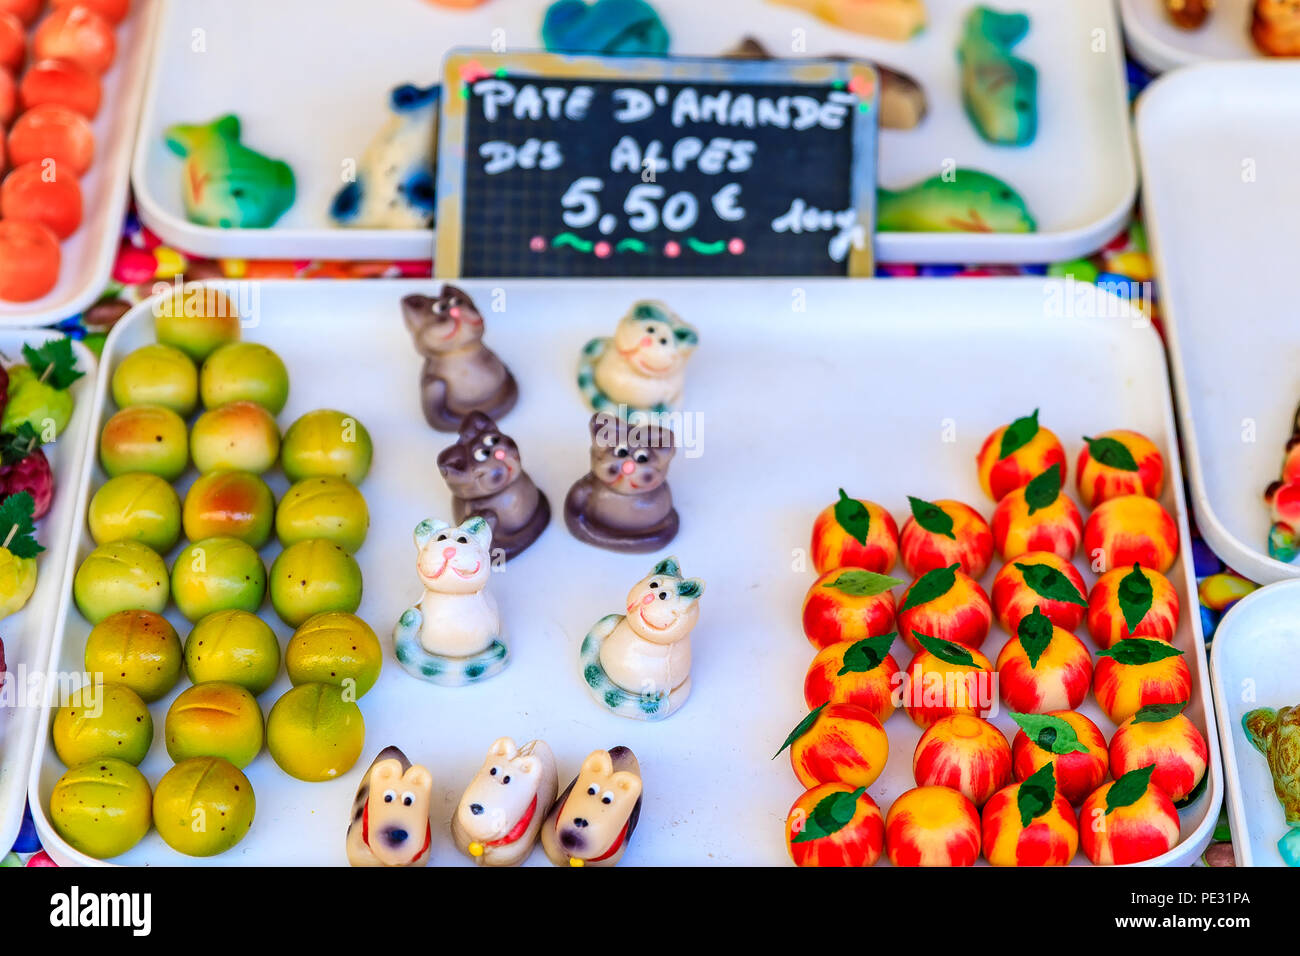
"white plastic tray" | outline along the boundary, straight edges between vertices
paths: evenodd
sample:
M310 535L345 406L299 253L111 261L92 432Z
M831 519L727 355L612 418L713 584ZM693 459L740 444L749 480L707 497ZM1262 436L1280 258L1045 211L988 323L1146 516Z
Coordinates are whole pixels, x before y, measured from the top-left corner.
M770 758L805 710L801 684L813 652L799 629L799 607L813 576L792 570L792 552L806 548L812 519L843 484L904 514L907 494L958 497L989 511L976 480L974 454L987 431L1036 405L1074 452L1080 435L1119 425L1139 429L1161 445L1169 467L1166 508L1184 514L1163 355L1155 334L1125 318L1043 318L1058 288L1030 279L969 282L747 282L466 283L471 295L505 309L488 315L488 340L521 381L521 403L501 424L521 445L525 467L551 499L557 517L538 543L493 580L514 659L504 675L477 686L451 690L422 684L395 665L389 634L398 614L418 596L411 532L420 518L447 513L450 499L434 463L448 439L427 429L417 399L420 368L397 308L401 295L437 287L432 282L272 282L253 287L259 324L245 335L281 352L294 382L282 424L319 405L345 409L367 424L375 440L375 463L362 489L372 509L371 534L358 556L366 582L361 614L381 636L387 650L380 681L360 703L367 725L366 753L350 773L325 785L294 782L263 752L247 769L259 805L251 834L212 865L345 863L343 837L355 788L372 756L394 743L435 775L433 865L468 863L455 851L444 823L493 738L542 736L554 748L565 783L592 748L631 745L646 776L644 807L626 864L782 864L784 815L801 790L786 758ZM654 296L671 303L700 328L702 344L693 360L686 395L701 421L697 458L680 451L670 478L683 529L668 551L708 583L694 647L693 698L666 723L650 725L610 715L591 700L579 674L578 645L589 626L620 603L652 559L609 554L574 541L558 516L567 487L587 470L589 438L573 371L583 342L609 329L634 299ZM1209 840L1223 795L1205 656L1195 614L1186 614L1176 637L1195 675L1190 714L1211 741L1208 791L1183 817L1183 843L1159 863L1189 863ZM42 721L43 745L31 779L31 802L43 845L59 863L89 863L54 834L44 810L63 768L48 743L48 711ZM918 732L901 711L887 723L893 751L885 775L870 791L883 807L911 784L911 758ZM117 324L106 346L105 375L130 351L152 339L147 302ZM62 669L80 668L87 627L65 590L54 659ZM117 863L194 864L151 835ZM1185 548L1172 577L1185 608L1196 606L1185 519L1180 521ZM155 783L170 765L159 730L142 770ZM93 458L86 458L82 503L103 478ZM765 400L760 377L780 367L779 398ZM259 701L266 711L289 685L284 673ZM91 549L84 525L68 571ZM112 411L102 386L94 409L97 423ZM266 606L262 613L284 640L289 632ZM152 706L157 729L174 694ZM947 419L957 430L957 442L939 440ZM1005 637L989 637L994 655Z
M21 825L31 761L41 715L41 688L56 626L56 613L63 591L63 574L80 505L78 493L89 433L98 367L93 355L78 342L73 345L79 368L86 374L71 386L75 404L73 415L58 440L43 447L55 478L55 492L51 509L37 524L37 541L47 549L38 556L38 583L25 609L0 621L0 636L4 641L6 668L3 704L0 708L0 849L11 847ZM37 346L58 335L52 332L0 330L0 348L10 363L21 362L22 344Z
M1300 563L1286 564L1268 556L1266 544L1271 515L1261 495L1279 475L1300 394L1300 329L1294 298L1295 250L1300 247L1300 185L1292 171L1300 149L1300 63L1203 64L1161 78L1141 97L1137 119L1144 177L1144 207L1159 276L1167 340L1198 527L1215 552L1246 577L1265 583L1300 575Z
M1125 34L1132 53L1149 70L1160 72L1201 62L1265 58L1254 45L1250 35L1251 13L1255 0L1216 0L1215 8L1200 29L1184 30L1174 25L1166 16L1163 0L1118 0Z
M362 14L352 0L160 0L166 6L132 174L140 215L166 242L201 255L255 258L429 259L433 239L430 232L334 229L327 214L347 157L358 157L384 120L387 91L402 82L436 83L445 51L457 46L538 49L546 0L492 0L470 11L454 11L419 0L370 0ZM1087 254L1111 239L1127 218L1136 193L1122 46L1112 0L1019 0L1010 6L1033 14L1032 32L1016 51L1040 68L1040 131L1030 148L995 148L981 141L962 109L955 50L969 0L928 0L931 26L907 44L877 40L829 26L802 11L756 0L654 0L672 36L672 51L680 55L717 56L752 34L778 56L799 42L804 55L863 55L912 74L927 90L931 113L917 130L883 132L880 145L880 182L895 189L938 174L951 162L1000 175L1021 193L1038 220L1039 232L1030 235L884 233L877 238L878 259L895 262L1043 262ZM291 164L298 179L298 201L270 230L213 230L188 223L180 201L179 162L164 146L161 132L172 123L206 121L228 111L242 116L246 143ZM205 41L203 52L193 52L198 29Z
M52 291L40 299L25 303L0 303L0 326L27 327L49 324L73 316L92 304L107 286L120 241L123 216L127 207L131 160L145 82L148 73L160 0L136 0L127 19L116 28L118 56L113 68L103 77L103 105L92 126L96 140L96 158L90 171L79 181L83 191L84 219L76 234L61 243L62 263L58 282Z
M1213 697L1220 720L1219 731L1225 769L1227 799L1236 861L1239 866L1285 866L1276 844L1288 829L1264 758L1249 742L1240 723L1245 713L1258 707L1300 706L1300 678L1294 665L1300 652L1300 581L1288 581L1267 586L1247 596L1231 608L1217 627L1211 651Z

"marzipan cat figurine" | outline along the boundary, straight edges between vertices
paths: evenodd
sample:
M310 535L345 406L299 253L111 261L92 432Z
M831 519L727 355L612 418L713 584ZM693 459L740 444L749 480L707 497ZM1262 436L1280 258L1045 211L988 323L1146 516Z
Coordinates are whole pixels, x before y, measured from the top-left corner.
M580 654L584 680L597 701L618 715L648 721L661 720L682 707L690 693L691 634L699 618L699 599L704 589L704 581L684 578L676 559L671 557L659 561L628 593L625 614L606 615L591 630L583 641Z
M494 547L502 550L507 560L515 557L535 541L548 525L551 515L550 504L522 467L518 446L510 437L502 434L492 419L483 412L469 413L462 422L457 443L443 450L437 458L438 467L453 495L453 517L459 523L472 516L483 517L492 529Z
M593 339L584 347L579 366L578 384L592 411L614 411L632 418L650 412L664 413L680 402L685 380L685 365L698 343L698 333L661 302L637 302L618 324L612 337Z
M464 417L479 410L496 419L508 414L518 399L518 388L515 379L499 357L482 343L484 324L482 315L471 298L462 289L445 284L438 296L408 295L402 301L404 319L418 352L425 359L421 380L421 395L424 414L430 426L438 431L457 432Z
M565 523L576 538L602 548L627 553L645 553L661 549L675 537L680 523L667 482L667 472L676 449L673 432L652 424L632 424L608 412L599 412L591 418L591 471L572 486L565 500Z

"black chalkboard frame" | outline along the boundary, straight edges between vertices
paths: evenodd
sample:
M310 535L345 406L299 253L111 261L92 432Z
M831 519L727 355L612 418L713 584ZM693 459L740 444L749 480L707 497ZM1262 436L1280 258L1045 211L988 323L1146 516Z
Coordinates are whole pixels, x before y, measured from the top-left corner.
M466 198L471 84L492 77L526 80L621 81L635 87L655 84L722 83L732 86L788 85L793 92L817 87L851 90L862 106L852 111L849 197L857 219L856 236L843 265L845 277L871 277L875 271L874 242L876 202L879 78L873 65L865 61L789 59L768 61L733 59L619 57L457 49L449 52L444 62L444 93L439 136L437 228L434 244L434 274L441 278L488 277L486 273L464 267ZM726 257L721 257L716 277L735 275L725 269ZM637 277L634 265L619 277Z

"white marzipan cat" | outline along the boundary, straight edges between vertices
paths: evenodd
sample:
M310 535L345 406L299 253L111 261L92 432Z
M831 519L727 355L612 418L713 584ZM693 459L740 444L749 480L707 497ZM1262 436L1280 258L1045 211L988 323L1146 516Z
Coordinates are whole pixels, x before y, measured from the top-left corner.
M463 659L486 651L500 635L500 618L495 600L486 588L491 571L491 529L482 517L471 517L455 528L442 520L428 519L416 527L415 539L418 550L417 572L425 591L417 606L423 615L419 642L429 654Z

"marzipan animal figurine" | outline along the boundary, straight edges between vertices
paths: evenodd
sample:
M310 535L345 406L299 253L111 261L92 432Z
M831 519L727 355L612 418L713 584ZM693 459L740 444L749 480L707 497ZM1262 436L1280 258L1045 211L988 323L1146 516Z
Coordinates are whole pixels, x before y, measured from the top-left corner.
M269 158L241 143L241 122L235 115L225 115L205 125L174 125L164 132L166 146L184 160L181 180L183 204L188 218L198 225L219 228L269 228L293 205L296 191L294 173L286 163Z
M1030 18L1022 13L1002 13L980 6L971 10L966 19L958 52L961 74L962 97L967 114L978 132L988 142L1001 145L1026 145L1035 138L1037 127L1037 71L1033 65L1013 54L1011 49L1022 41L1030 29Z
M331 217L341 225L358 228L391 229L425 229L432 224L435 212L435 171L437 147L437 130L441 87L437 85L426 88L404 83L389 94L390 117L363 154L353 179L338 192L331 207Z
M486 588L491 571L491 529L482 517L472 517L454 527L441 520L426 519L416 527L414 535L418 553L417 572L424 590L422 601L402 614L393 636L397 659L408 672L426 681L445 686L459 686L480 681L500 673L508 662L508 649L500 636L500 620L496 602Z
M1022 197L1007 183L989 174L959 167L951 176L940 174L900 190L877 189L877 227L879 231L922 232L1030 233L1036 230L1035 221Z
M1279 842L1278 849L1289 866L1300 866L1300 706L1279 709L1261 708L1247 712L1242 719L1243 728L1252 745L1266 758L1277 798L1282 805L1286 825L1292 829Z
M555 803L542 828L541 842L548 858L557 866L615 866L623 856L638 821L641 806L642 780L638 761L630 749L619 745L608 751L596 750L586 758L577 776Z
M508 435L503 435L489 415L472 411L462 422L457 443L443 450L437 460L439 470L451 491L454 519L460 523L472 516L483 517L491 527L494 545L503 551L507 560L514 558L536 540L548 525L551 515L550 503L522 467L518 446Z
M584 542L622 553L646 553L661 549L675 537L680 523L667 482L667 472L676 448L673 433L654 424L632 424L606 411L593 416L589 425L592 438L589 473L574 484L565 499L565 521L571 533Z
M682 707L690 693L691 633L700 617L698 600L704 589L704 581L683 578L677 560L671 556L657 563L650 574L637 583L627 595L626 614L612 614L600 619L584 639L580 653L584 680L596 701L620 716L650 721L662 720Z
M426 865L430 854L431 841L430 808L433 782L430 772L422 766L412 764L400 748L389 746L379 753L363 778L356 795L346 841L347 857L351 866L421 867Z
M925 91L912 76L878 63L873 64L880 81L879 112L879 123L882 128L904 130L916 127L925 117L928 107ZM747 36L738 44L723 55L729 58L751 60L770 60L774 58L765 46L755 38ZM859 59L840 56L827 57L836 60Z
M579 368L578 383L589 406L595 411L612 411L631 419L649 412L665 413L680 402L685 380L685 365L698 343L698 333L660 302L637 302L619 322L612 338L595 338L584 347Z
M542 39L546 51L564 53L594 53L613 55L663 56L668 52L670 37L655 9L645 0L556 0L545 12L542 27Z
M1203 25L1213 6L1213 0L1164 0L1164 5L1169 19L1177 26L1183 29L1198 29Z
M926 12L923 0L775 0L779 4L803 9L832 25L863 34L901 42L909 39L926 25Z
M514 407L518 397L516 380L497 355L483 345L484 320L474 302L462 289L445 284L438 296L408 295L402 301L404 320L424 363L421 379L421 399L426 420L435 431L456 432L464 418L471 412L480 411L498 420Z
M451 821L451 829L456 846L481 866L515 866L526 860L536 844L546 815L557 797L558 777L555 760L549 746L542 740L532 740L517 748L514 739L503 737L493 743L481 768L463 794Z
M1253 8L1251 33L1256 46L1266 55L1287 57L1300 56L1300 0L1256 0Z

